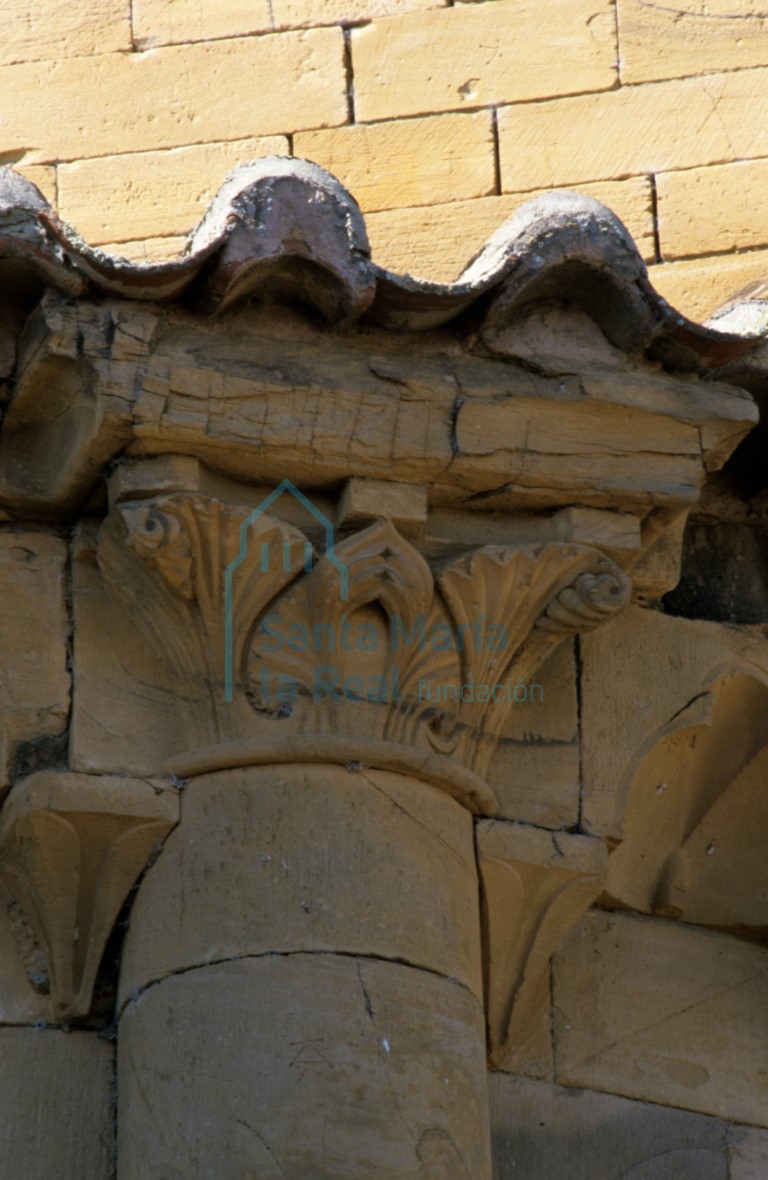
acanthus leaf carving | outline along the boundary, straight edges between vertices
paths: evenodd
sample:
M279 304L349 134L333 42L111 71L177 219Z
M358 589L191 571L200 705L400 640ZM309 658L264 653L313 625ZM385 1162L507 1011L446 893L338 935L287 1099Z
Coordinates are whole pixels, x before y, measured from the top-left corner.
M276 737L273 725L279 721L281 738L310 733L363 737L450 757L482 777L516 700L509 691L513 682L525 685L548 653L565 638L598 625L629 601L630 582L610 559L589 546L556 542L538 546L482 546L433 572L422 554L385 519L341 540L312 565L310 543L301 532L277 519L197 495L178 493L153 500L128 502L120 507L124 547L141 557L147 577L165 588L137 596L136 607L159 643L158 616L173 635L165 640L170 655L200 684L199 702L208 701L209 721L196 725L190 745ZM117 587L127 580L123 560L115 551L116 535L104 526L99 561Z
M225 740L242 725L244 670L243 665L247 641L255 619L276 594L300 574L308 564L309 543L300 531L270 516L256 515L244 507L225 505L216 499L186 494L175 494L151 500L123 503L101 529L98 553L99 564L115 591L138 616L142 626L190 687L203 681L203 716L190 714L190 729L199 739L208 734L211 740ZM126 548L142 560L144 577L131 559L126 560ZM228 678L234 705L224 700Z
M309 716L298 722L302 725L344 727L344 713L355 700L367 699L393 707L411 695L420 667L418 645L400 641L434 614L434 584L429 565L414 547L404 540L389 521L380 521L335 545L335 558L343 564L346 574L343 590L337 566L324 556L313 571L272 604L269 619L280 627L280 651L275 657L274 644L257 630L250 648L250 691L256 696L267 663L272 664L288 699L299 695L308 703ZM358 671L354 653L368 655L366 676ZM375 736L390 736L386 719L380 716ZM323 683L317 674L324 670L332 675Z

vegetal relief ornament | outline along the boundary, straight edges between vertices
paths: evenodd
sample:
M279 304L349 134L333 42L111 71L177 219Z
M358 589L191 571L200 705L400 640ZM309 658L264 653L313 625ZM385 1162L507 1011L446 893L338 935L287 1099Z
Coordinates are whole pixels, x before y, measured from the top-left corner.
M482 546L433 570L422 554L385 519L336 543L332 554L313 555L307 536L284 522L202 497L180 494L120 506L119 517L104 528L98 559L113 582L130 583L124 550L139 557L146 570L136 602L144 624L204 681L209 717L205 741L229 741L256 736L334 734L424 749L454 760L483 777L497 741L540 664L563 639L600 625L629 603L630 582L613 561L589 546L558 542L535 546Z

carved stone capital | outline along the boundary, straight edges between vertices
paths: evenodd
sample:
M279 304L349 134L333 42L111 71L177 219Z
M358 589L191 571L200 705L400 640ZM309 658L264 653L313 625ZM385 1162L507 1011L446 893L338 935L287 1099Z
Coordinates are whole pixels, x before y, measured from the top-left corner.
M7 894L6 909L31 989L48 999L49 1020L57 1022L85 1016L89 1012L94 984L104 949L121 906L137 878L178 819L178 792L143 781L120 777L96 777L69 773L40 772L16 784L4 805L0 825L0 879Z
M336 542L330 529L319 539L257 509L232 507L206 496L180 493L118 505L101 530L97 560L108 583L132 613L136 626L184 677L189 743L167 764L177 775L262 760L281 761L280 744L295 757L300 747L311 760L363 761L384 767L398 761L416 774L433 760L428 774L477 811L494 806L482 784L491 755L516 704L543 690L532 681L542 660L564 639L600 625L624 607L630 596L630 581L610 558L590 546L557 542L531 546L483 545L434 566L385 518Z

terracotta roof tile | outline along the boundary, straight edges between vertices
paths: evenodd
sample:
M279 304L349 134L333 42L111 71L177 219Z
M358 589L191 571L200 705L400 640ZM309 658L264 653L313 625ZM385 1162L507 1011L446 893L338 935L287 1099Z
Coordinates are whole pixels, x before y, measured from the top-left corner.
M618 218L596 200L570 192L552 192L528 202L501 226L454 283L440 284L390 272L372 262L365 225L356 201L336 179L316 164L292 158L269 157L239 167L227 178L179 258L161 263L144 263L113 257L90 246L61 221L34 184L9 169L0 169L0 268L7 290L27 290L52 285L74 296L101 292L129 299L191 302L204 311L217 311L255 294L307 303L333 324L360 319L405 332L426 330L461 319L489 342L533 301L556 299L579 303L593 316L611 342L628 353L645 352L678 369L699 370L723 366L753 348L765 336L768 322L763 286L747 290L700 326L673 309L654 289L634 241Z

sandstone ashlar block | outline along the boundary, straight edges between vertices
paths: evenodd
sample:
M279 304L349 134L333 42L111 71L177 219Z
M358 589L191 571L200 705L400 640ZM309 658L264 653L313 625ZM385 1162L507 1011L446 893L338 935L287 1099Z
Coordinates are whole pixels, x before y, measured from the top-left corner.
M569 828L579 822L579 774L580 755L578 744L553 741L522 741L500 740L490 764L487 777L499 803L499 817L531 824L548 829Z
M577 679L573 642L564 644L545 660L531 679L527 699L514 704L509 716L504 735L490 761L487 777L499 802L499 816L548 828L568 827L578 822L579 794L579 751L576 739L578 730Z
M730 257L724 256L704 257L649 267L649 278L658 293L676 309L697 322L702 322L733 295L747 285L763 279L768 271L768 250L756 250Z
M506 106L498 112L502 185L503 192L515 192L529 188L573 186L586 182L644 173L653 173L768 155L768 128L752 114L768 100L768 68L710 75L643 86L630 86L609 92L541 102L534 109L523 105Z
M721 675L679 719L682 725L661 739L643 759L630 785L624 819L624 840L612 855L606 886L607 895L623 907L679 918L686 922L723 929L763 931L768 923L768 880L762 834L768 821L765 785L768 768L768 687L750 675Z
M194 0L132 0L132 26L136 47L141 51L164 45L246 36L256 33L274 31L270 0L230 0L220 5L202 5Z
M661 173L656 177L661 255L668 259L706 253L742 250L765 246L768 241L766 225L768 218L768 161L760 160Z
M717 669L753 666L757 678L768 679L768 663L762 638L721 624L670 617L631 606L621 618L579 641L582 660L582 718L584 786L583 821L587 831L621 837L629 783L642 760L664 735L673 718L675 730L702 721L707 689ZM649 658L648 652L664 652L662 662Z
M162 48L145 53L116 53L0 67L0 104L5 112L0 150L7 152L26 151L25 163L82 159L85 143L92 158L115 152L118 127L121 152L136 152L201 143L242 139L245 127L253 135L270 135L301 128L332 126L346 121L347 110L342 31L336 27ZM98 101L83 102L83 95L99 95ZM258 85L243 85L243 78L260 80ZM265 95L280 95L280 101L265 101Z
M342 22L366 21L382 16L440 6L444 0L255 0L229 0L221 6L202 5L195 0L133 0L133 29L138 48L148 49L159 45L235 37L293 27L314 27Z
M344 486L337 507L335 521L336 527L364 527L378 519L386 518L391 521L403 536L417 536L423 533L427 517L427 488L421 485L396 483L389 481L352 478Z
M526 193L478 198L445 204L386 210L368 214L366 221L374 261L390 270L409 273L434 281L447 282L455 279L496 230L525 202L547 191L539 189ZM649 259L655 255L650 181L646 176L624 180L578 185L578 191L607 205L626 225L644 258Z
M103 252L112 255L126 258L133 262L156 262L169 260L175 258L184 250L187 240L186 236L176 236L172 235L160 237L121 242L111 242L102 244L100 248Z
M716 0L705 7L694 3L678 6L651 5L639 0L619 0L618 17L621 58L620 71L623 84L699 75L712 71L729 69L736 70L768 64L768 44L765 37L764 16L760 4L752 0L736 5L727 0Z
M55 166L41 165L26 165L21 163L14 165L14 169L37 186L37 187L53 207L57 207L57 178Z
M2 657L0 676L0 790L9 785L18 743L63 734L67 722L70 694L70 677L67 666L69 627L65 602L66 544L62 539L42 532L14 531L0 530L0 598L4 605L0 619L0 650Z
M418 15L393 16L352 32L352 59L355 82L355 107L358 120L365 121L484 106L610 88L616 81L616 35L613 11L607 0L550 0L537 4L525 0L432 10Z
M643 917L591 912L573 929L553 958L553 995L555 1026L555 1080L566 1085L593 1088L761 1126L768 1122L768 1085L765 1068L768 1040L765 1013L768 1000L768 951L732 937Z
M310 159L331 171L354 194L364 211L423 205L487 196L494 188L494 155L490 112L483 111L472 114L455 114L307 132L302 131L294 136L294 155Z
M120 1022L118 1149L118 1180L168 1180L168 1176L344 1176L376 1180L409 1180L416 1176L490 1178L482 1007L460 984L398 964L331 955L276 955L216 965L176 975L152 987L126 1007Z
M702 1115L586 1090L564 1088L499 1073L490 1076L491 1124L496 1180L599 1180L611 1180L621 1177L643 1180L729 1180L763 1180L764 1172L729 1173L726 1158L729 1128L717 1120ZM748 1152L745 1128L733 1128Z
M578 731L577 673L574 642L570 640L565 642L541 663L526 685L526 694L522 700L515 699L504 733L505 739L518 741L560 742L569 743L575 741Z
M111 1173L110 1146L112 1132L110 1103L113 1063L113 1045L91 1032L67 1032L43 1028L18 1028L0 1027L0 1053L3 1063L4 1084L0 1090L0 1155L4 1177L31 1180L109 1180Z
M768 1132L754 1127L738 1126L731 1129L728 1153L729 1167L729 1180L763 1180L768 1173Z
M156 774L162 756L174 748L184 748L183 723L176 701L186 699L182 671L166 664L160 650L136 639L134 622L129 611L109 593L95 559L95 533L86 527L79 529L73 549L73 601L75 624L73 659L75 676L70 743L70 763L72 770L88 773Z
M441 8L447 0L272 0L272 7L276 26L316 26L328 23L368 21L379 17L397 15L429 8Z
M288 140L283 135L242 139L223 144L204 144L158 152L142 152L108 156L61 165L58 170L58 212L91 244L168 235L182 235L194 228L228 172L244 161L266 155L288 155Z
M67 0L46 0L45 4L27 7L10 2L2 6L3 35L0 47L0 65L41 60L52 61L65 53L71 58L131 50L131 34L130 7L122 0L97 0L87 5L72 4Z

